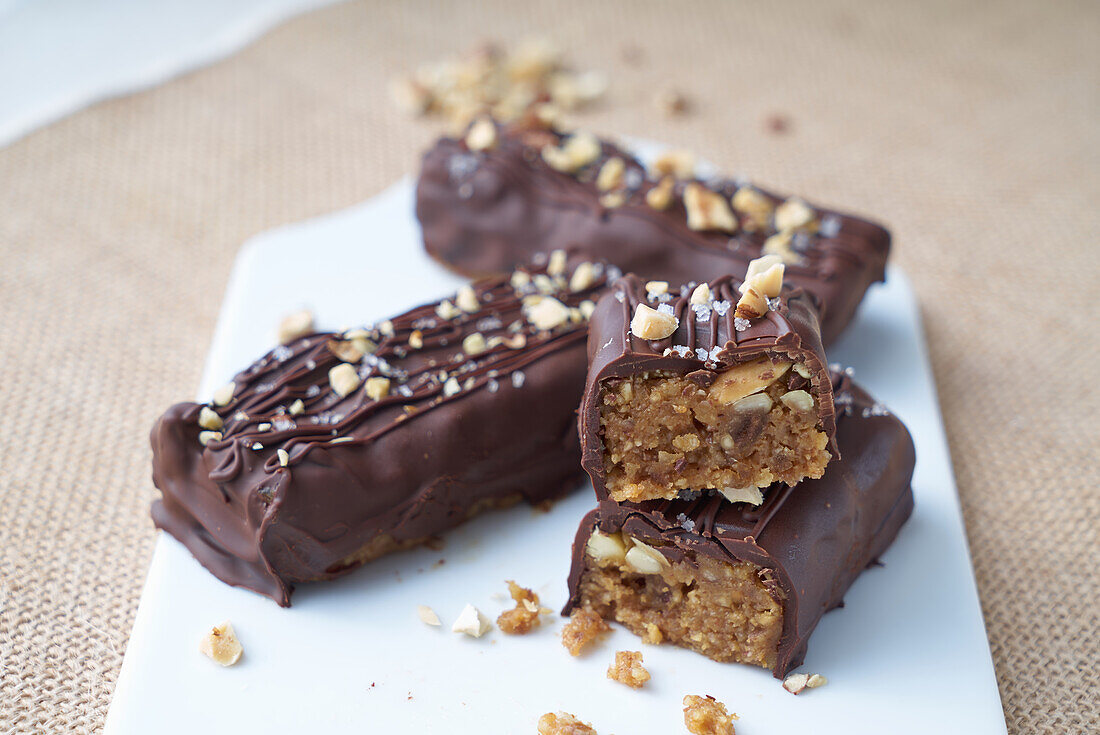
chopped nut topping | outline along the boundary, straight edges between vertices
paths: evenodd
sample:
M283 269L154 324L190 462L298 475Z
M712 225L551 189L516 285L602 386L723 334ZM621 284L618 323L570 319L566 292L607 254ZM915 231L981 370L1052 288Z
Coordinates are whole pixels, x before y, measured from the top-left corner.
M420 620L424 623L431 626L440 626L441 622L440 619L436 613L431 607L423 605L417 605L417 613Z
M669 285L667 281L650 281L645 284L647 295L652 296L656 296L668 293L668 289Z
M298 415L304 412L304 404L301 399L295 399L290 405L288 409L288 413L293 416Z
M578 307L584 320L589 320L594 312L596 305L592 300L585 300L580 303Z
M732 198L731 202L734 209L745 216L753 229L760 230L766 229L775 206L769 198L752 186L743 186L737 190Z
M512 335L503 341L503 344L511 349L521 349L526 346L527 340L526 335L521 333L517 333Z
M234 382L231 382L214 391L212 401L215 406L222 407L226 406L232 401L234 393L236 387Z
M578 656L589 644L610 632L611 628L599 615L589 608L578 608L571 613L569 622L562 629L562 644L573 656Z
M223 421L219 414L205 405L200 410L198 421L198 425L202 428L215 431L220 430L223 426Z
M717 230L733 234L737 229L737 221L733 214L728 201L721 195L708 189L698 182L692 182L687 185L684 192L683 198L687 214L687 225L694 230Z
M541 299L530 307L525 307L526 317L538 330L551 330L569 320L569 308L556 299L549 296Z
M410 334L408 341L409 346L415 349L419 349L423 347L423 334L421 330L413 330Z
M660 180L658 184L645 193L646 203L652 208L658 210L665 210L671 203L675 182L674 178L670 176L666 176Z
M589 724L581 721L571 714L564 712L544 713L539 719L537 727L539 735L597 735L597 731Z
M739 289L743 294L751 287L767 298L775 298L780 294L782 287L785 267L783 263L776 263L766 270L756 272L752 276L748 276Z
M626 203L626 196L624 192L620 191L613 191L601 195L598 200L601 206L607 209L613 209L621 206Z
M690 304L706 304L710 302L711 298L711 292L708 283L701 283L693 291L690 298Z
M566 173L573 173L597 160L602 150L599 140L591 133L580 131L571 135L559 146L546 145L541 151L543 159L551 168Z
M767 238L764 243L762 249L762 253L773 255L779 258L785 263L798 263L802 257L791 248L792 236L791 231L787 231L778 233Z
M769 306L766 297L758 291L750 284L746 289L738 301L735 311L735 316L749 320L761 317L769 311Z
M284 467L288 466L289 462L289 454L285 449L279 448L276 452L280 466Z
M763 496L759 488L752 486L741 488L727 488L718 490L730 503L743 502L755 505L760 505L763 501Z
M462 312L449 300L444 300L436 307L436 313L441 319L450 320L461 315Z
M243 648L235 633L232 625L228 620L221 624L213 626L201 641L199 651L222 666L231 666L238 662L243 652Z
M763 255L750 261L746 271L745 281L748 281L757 275L766 271L775 265L782 264L784 260L779 256L772 253L767 255Z
M341 397L345 397L352 393L359 387L361 380L353 365L346 363L341 363L331 368L328 374L330 386Z
M443 389L443 396L448 397L453 396L461 391L461 385L455 377L451 377L446 380Z
M461 633L468 635L475 638L479 638L493 628L490 622L477 608L470 604L467 604L458 617L452 627L452 632Z
M792 410L798 413L808 413L814 410L814 400L811 394L804 390L794 390L786 393L780 396L780 401Z
M391 320L385 320L378 324L378 328L381 333L385 336L390 337L394 336L395 332L393 325Z
M480 304L476 292L471 286L465 285L458 290L455 301L458 308L467 313L476 313L480 308Z
M782 232L787 232L800 229L810 229L814 222L814 211L802 199L790 198L776 208L774 217L776 229Z
M265 432L271 430L272 424L268 422L260 422L256 427L257 432Z
M631 332L639 338L649 340L660 340L671 336L679 326L679 321L676 316L656 310L645 304L638 304L630 326Z
M515 289L519 290L524 288L531 283L531 278L529 274L523 271L514 271L510 279L510 285Z
M329 350L337 357L343 361L353 363L360 361L364 355L364 351L357 346L354 341L335 340L329 339L326 344Z
M531 590L520 586L511 580L507 580L510 594L516 604L514 609L502 613L497 620L497 625L503 633L514 635L521 635L529 632L540 624L540 615L549 613L549 610L540 606L538 595Z
M314 331L314 318L312 313L308 310L303 310L286 316L281 322L278 329L278 340L280 344L286 344L298 338L311 333Z
M463 338L462 345L463 350L467 355L474 356L484 353L488 348L487 343L483 335L479 332L475 332Z
M645 574L658 574L671 565L663 554L651 546L637 539L632 539L633 545L626 553L625 557L626 563L640 573Z
M695 695L686 695L683 700L684 719L685 725L692 735L735 735L733 721L738 719L737 715L728 713L725 705L709 695L703 697Z
M548 262L547 269L548 276L556 276L563 275L565 271L567 263L567 255L564 250L558 249L551 252Z
M651 167L651 171L659 177L670 176L677 179L689 179L694 177L696 165L696 156L689 151L681 150L671 150L663 153L656 158Z
M609 159L602 166L597 176L596 182L596 186L599 191L604 192L610 191L617 188L622 184L623 178L626 168L624 160L620 157L616 156Z
M651 677L649 672L642 664L643 658L641 652L635 651L618 651L615 655L615 662L607 669L607 678L634 688L641 688Z
M200 445L205 446L211 441L220 441L223 437L222 432L206 430L207 431L199 431L198 438Z
M575 269L570 279L569 285L570 291L577 292L585 290L591 287L596 282L596 268L591 262L581 262Z
M482 151L491 149L496 145L497 139L497 132L495 124L490 119L482 117L475 121L471 126L466 136L465 141L467 147L472 151Z
M621 534L617 533L608 535L596 530L591 535L586 545L586 551L597 563L618 562L626 561L626 545Z
M390 378L375 376L367 379L365 385L366 394L372 399L376 401L380 401L388 395L391 383Z

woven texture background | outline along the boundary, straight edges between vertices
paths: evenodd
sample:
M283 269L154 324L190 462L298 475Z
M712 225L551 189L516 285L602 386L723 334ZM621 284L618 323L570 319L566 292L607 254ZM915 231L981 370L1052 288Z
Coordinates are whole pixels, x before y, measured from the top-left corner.
M416 169L419 154L441 127L408 119L389 105L385 84L396 71L467 48L479 39L546 31L568 48L578 66L609 71L613 85L605 105L577 120L596 131L655 138L698 150L728 170L885 220L896 233L896 257L919 291L1007 721L1011 733L1083 733L1100 719L1096 678L1100 600L1096 560L1100 524L1098 398L1100 267L1100 6L1094 3L621 3L521 4L480 0L475 3L351 3L295 19L228 60L143 93L96 105L0 151L0 732L95 732L102 726L153 546L147 432L160 410L194 392L236 247L258 231L356 203ZM653 89L678 86L696 102L693 114L671 120L655 112ZM771 133L764 121L776 112L790 118L788 134ZM628 49L641 49L641 60L627 64Z

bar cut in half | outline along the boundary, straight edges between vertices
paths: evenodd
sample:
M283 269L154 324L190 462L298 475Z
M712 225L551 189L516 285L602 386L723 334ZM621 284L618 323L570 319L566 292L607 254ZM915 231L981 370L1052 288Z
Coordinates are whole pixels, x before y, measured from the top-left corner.
M585 608L610 621L617 621L649 643L671 642L721 662L737 662L764 667L780 678L803 661L809 637L824 613L839 605L848 587L891 543L914 507L910 484L915 458L913 444L904 425L838 372L836 392L844 407L838 419L838 440L844 454L821 480L808 480L798 487L773 486L761 506L725 503L717 495L688 500L617 504L606 500L583 519L574 543L566 614Z
M591 322L589 340L590 368L579 420L584 463L600 499L609 497L617 502L673 499L712 489L731 501L762 502L761 490L778 481L790 485L823 476L827 464L835 455L833 398L812 298L800 289L782 289L783 264L765 258L752 263L747 281L728 277L670 294L665 284L645 283L632 276L622 279L598 304Z

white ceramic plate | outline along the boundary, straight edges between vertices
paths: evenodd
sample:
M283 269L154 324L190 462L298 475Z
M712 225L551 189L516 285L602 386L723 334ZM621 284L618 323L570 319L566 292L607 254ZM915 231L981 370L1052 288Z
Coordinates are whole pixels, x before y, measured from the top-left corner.
M831 360L855 366L857 379L908 423L917 444L916 510L879 567L866 571L846 596L845 606L824 616L801 671L827 674L829 685L794 697L764 670L712 661L672 646L646 646L622 628L582 658L570 657L558 640L563 621L555 615L529 636L509 637L497 631L477 640L450 632L450 625L467 602L494 618L506 607L506 578L534 588L552 609L564 604L571 543L579 520L595 503L591 489L581 490L544 513L525 506L488 514L446 535L443 550L421 549L386 557L337 581L298 588L290 610L214 579L170 536L159 538L107 722L107 735L161 733L534 733L537 718L546 711L566 710L592 723L603 734L683 733L681 698L686 694L712 694L740 715L740 735L804 731L816 733L1005 733L1005 726L971 568L950 461L913 293L904 275L894 269L886 285L872 289L855 323L830 353ZM350 210L261 235L243 247L231 279L198 396L204 398L272 345L275 326L283 315L303 306L313 307L321 326L334 328L372 321L453 291L461 282L425 257L412 211L412 183L405 182ZM198 652L198 640L208 626L230 618L246 649L241 663L223 670ZM621 649L641 650L653 680L639 692L604 678L609 660ZM431 605L444 620L444 628L430 628L418 620L416 606Z

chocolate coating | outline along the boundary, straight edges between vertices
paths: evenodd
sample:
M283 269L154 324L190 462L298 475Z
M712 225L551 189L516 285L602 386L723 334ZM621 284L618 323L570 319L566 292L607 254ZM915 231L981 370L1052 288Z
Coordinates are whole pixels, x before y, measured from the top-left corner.
M224 422L221 437L199 444L201 404L181 402L168 410L152 427L153 480L164 496L151 508L155 524L182 541L200 562L223 581L259 592L286 606L295 583L332 578L372 556L419 542L459 524L476 511L522 498L536 504L576 488L581 477L574 411L584 386L586 323L576 306L599 295L606 281L603 266L596 266L596 279L575 293L565 286L569 273L554 281L536 275L536 281L573 310L563 324L539 330L525 315L522 299L536 290L533 283L515 287L503 276L473 283L479 308L473 313L444 308L447 318L437 315L437 303L420 307L354 336L358 344L374 349L353 364L359 377L388 376L392 382L387 395L378 400L368 396L365 382L343 398L330 384L329 370L349 358L347 334L314 333L277 348L236 376L233 400L224 407L210 406ZM463 339L476 331L491 343L474 356L464 353Z
M575 539L569 583L570 597L562 614L566 614L582 603L578 596L588 538L596 526L604 533L624 532L655 547L671 561L692 561L699 554L713 559L750 562L768 571L783 592L784 620L774 675L780 679L803 662L810 637L824 613L838 606L854 580L888 548L911 513L914 504L910 483L915 461L914 445L905 427L842 374L836 372L834 390L843 409L839 411L837 435L844 457L831 463L822 479L806 481L793 489L778 484L769 490L763 505L731 504L712 494L695 500L653 501L638 504L603 502L583 519Z
M675 375L691 375L693 380L706 382L711 376L736 364L768 355L804 364L810 373L809 381L823 429L829 437L834 460L839 454L835 440L835 422L832 386L818 330L817 313L812 300L803 289L785 289L772 309L764 316L750 320L738 320L734 313L742 280L732 277L718 278L709 284L713 300L706 309L691 307L689 290L665 302L680 321L676 331L666 339L653 341L640 339L631 332L631 320L639 303L656 309L657 302L649 299L644 282L632 274L617 281L598 303L590 321L588 344L589 371L578 417L583 466L591 478L598 500L609 498L605 483L604 450L600 421L602 383L606 380L659 371Z
M498 142L492 150L471 152L462 140L442 138L424 155L417 191L416 210L428 254L454 270L471 275L506 272L518 263L528 262L534 253L577 246L646 280L666 280L674 284L707 280L730 274L743 277L749 262L760 256L766 238L775 231L772 226L756 227L742 214L736 234L689 229L682 194L687 181L677 181L671 205L660 211L646 204L646 194L657 184L645 178L644 168L631 154L604 140L600 157L574 174L560 172L547 165L540 154L543 145L560 143L561 133L516 124L498 129ZM819 224L815 232L798 234L791 242L800 262L788 264L787 282L803 287L820 301L823 342L830 343L851 320L869 285L884 278L891 237L888 231L878 224L833 210L815 209ZM604 207L594 179L602 164L614 156L625 161L621 206ZM739 187L738 182L722 178L705 184L729 199ZM787 197L753 187L775 205Z

